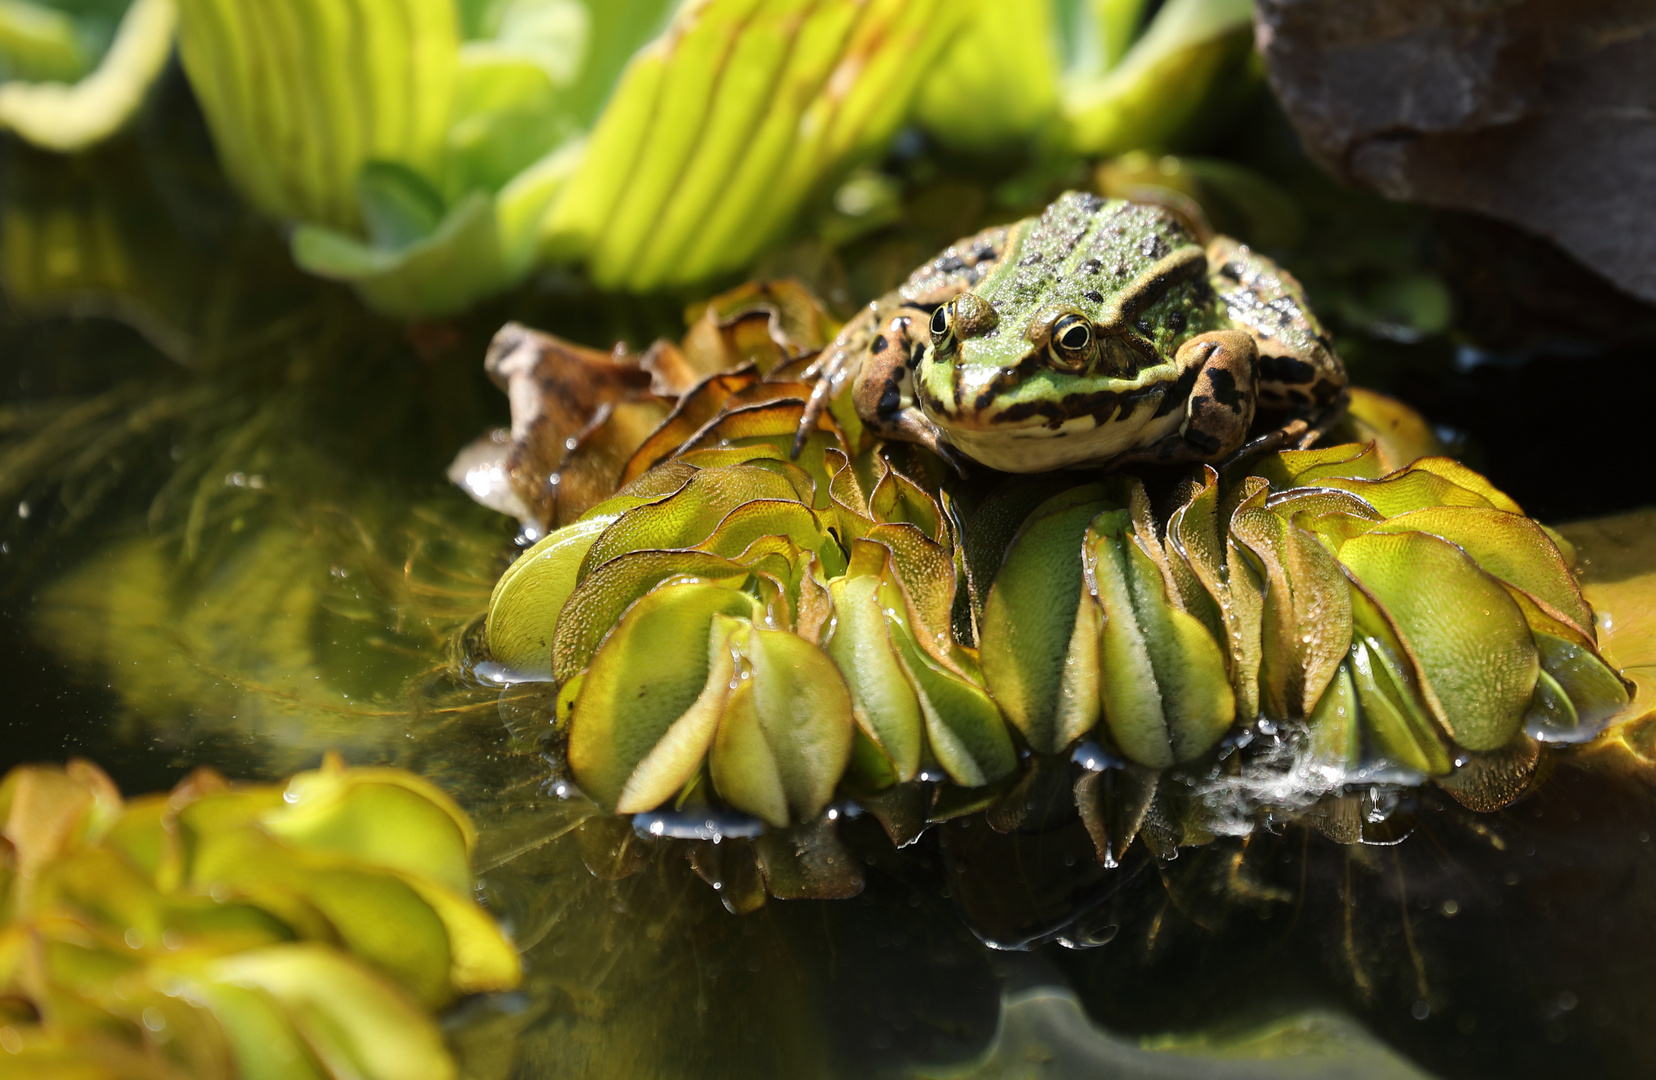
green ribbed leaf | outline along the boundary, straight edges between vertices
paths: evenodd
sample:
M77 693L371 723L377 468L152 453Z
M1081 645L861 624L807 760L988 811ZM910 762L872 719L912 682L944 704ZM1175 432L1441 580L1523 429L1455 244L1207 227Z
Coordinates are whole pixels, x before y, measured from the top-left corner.
M250 4L232 0L180 0L180 52L227 171L255 206L274 215L354 231L362 221L355 185L365 164L377 160L405 166L432 180L440 176L453 107L459 48L459 25L453 0L291 0L282 4Z
M578 785L600 805L613 810L635 773L703 693L711 667L709 643L716 615L750 618L754 610L752 598L739 591L699 582L663 586L636 602L595 655L583 681L569 724L568 759Z
M857 724L872 746L885 758L893 780L905 782L914 778L921 765L924 736L924 723L917 694L907 679L887 630L886 616L878 600L880 580L876 574L858 573L853 573L828 583L834 609L833 630L824 646L847 683Z
M669 31L634 57L597 125L580 168L543 223L545 250L552 259L585 260L594 279L605 287L643 290L696 281L742 266L786 229L807 197L887 141L905 114L921 76L968 12L968 6L935 0L826 0L708 0L685 6Z
M1162 148L1184 132L1219 93L1235 97L1238 82L1248 78L1247 63L1252 51L1251 0L1169 0L1119 63L1100 76L1083 80L1068 88L1062 99L1070 148L1088 155L1108 155L1141 148Z
M748 675L731 688L709 762L716 790L735 807L754 814L779 827L812 821L824 810L849 762L855 730L851 698L831 658L818 647L788 632L755 628L737 638L748 662Z
M974 17L948 47L921 86L916 103L916 119L946 145L978 150L1029 139L1054 117L1058 106L1057 26L1052 0L980 0Z
M549 534L514 561L496 584L490 601L486 632L491 658L524 679L550 679L552 675L551 649L558 614L576 586L580 566L588 549L614 517L587 518Z
M1111 511L1099 515L1088 528L1085 543L1087 584L1104 616L1098 635L1101 659L1098 680L1105 722L1116 744L1135 763L1157 767L1190 760L1209 750L1235 721L1236 708L1219 645L1200 621L1170 602L1162 574L1133 531L1128 511Z
M986 681L997 703L1034 749L1055 753L1079 736L1097 716L1087 707L1066 708L1075 694L1066 695L1066 682L1079 625L1081 638L1095 631L1077 617L1083 587L1082 540L1089 523L1105 506L1102 485L1087 485L1063 493L1038 506L1013 539L983 607L980 655Z
M1341 772L1354 769L1361 763L1362 727L1357 692L1351 676L1351 663L1349 659L1342 663L1307 721L1311 737L1310 759L1323 768Z
M1263 506L1263 489L1245 499L1232 517L1231 534L1252 557L1264 585L1260 687L1266 711L1276 717L1306 717L1322 695L1347 650L1352 634L1350 587L1331 555L1311 534Z
M1381 606L1422 676L1421 694L1442 727L1463 747L1476 751L1495 750L1507 744L1521 728L1541 666L1525 616L1505 589L1460 549L1437 537L1419 533L1388 535L1370 533L1347 542L1339 551L1339 560Z
M1590 640L1593 627L1593 616L1556 544L1536 522L1517 514L1491 508L1445 506L1427 508L1402 514L1373 528L1374 533L1418 532L1431 534L1458 546L1488 574L1534 599L1551 616L1559 619Z
M1386 762L1429 775L1445 775L1452 769L1452 760L1443 734L1419 694L1417 673L1381 610L1360 589L1351 592L1355 634L1348 669L1360 707L1365 740Z

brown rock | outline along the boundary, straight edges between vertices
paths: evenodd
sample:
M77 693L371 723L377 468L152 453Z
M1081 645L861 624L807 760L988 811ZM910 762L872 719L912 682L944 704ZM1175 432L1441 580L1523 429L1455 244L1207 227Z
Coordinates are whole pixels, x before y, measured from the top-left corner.
M1649 0L1256 0L1256 32L1272 86L1310 151L1340 178L1392 197L1490 214L1546 236L1632 294L1656 302L1656 4Z

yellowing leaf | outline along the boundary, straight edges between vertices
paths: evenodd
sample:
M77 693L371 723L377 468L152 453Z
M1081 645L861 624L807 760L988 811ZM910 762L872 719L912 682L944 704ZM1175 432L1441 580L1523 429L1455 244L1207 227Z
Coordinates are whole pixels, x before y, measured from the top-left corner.
M1417 664L1422 680L1421 693L1441 725L1458 743L1472 750L1494 750L1506 745L1520 729L1541 668L1528 624L1513 599L1462 551L1437 537L1420 534L1370 534L1352 539L1339 550L1340 561L1384 609L1399 638Z

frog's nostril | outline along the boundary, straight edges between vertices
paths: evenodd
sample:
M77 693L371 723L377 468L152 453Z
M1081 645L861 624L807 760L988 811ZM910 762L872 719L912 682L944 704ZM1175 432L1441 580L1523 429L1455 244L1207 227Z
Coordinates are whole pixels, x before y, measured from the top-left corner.
M955 299L955 332L960 338L983 336L987 334L998 325L998 316L992 305L987 301L973 293L966 293Z

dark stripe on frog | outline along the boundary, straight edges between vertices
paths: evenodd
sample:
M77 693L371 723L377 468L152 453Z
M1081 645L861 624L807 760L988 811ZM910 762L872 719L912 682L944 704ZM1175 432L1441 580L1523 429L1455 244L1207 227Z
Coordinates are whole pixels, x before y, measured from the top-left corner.
M1169 413L1186 402L1189 397L1199 373L1199 369L1193 366L1182 373L1169 394L1163 398L1154 416L1160 417Z
M1190 427L1183 435L1184 441L1204 456L1210 456L1216 454L1222 445L1217 437Z
M887 378L875 410L876 417L883 422L889 422L902 408L901 392L901 378L895 374Z
M1011 369L1001 369L979 393L973 403L974 412L986 412L995 399L1011 387L1016 385L1038 372L1045 364L1041 353L1035 352L1025 356ZM954 374L958 377L958 369Z
M1260 358L1259 365L1261 381L1286 385L1309 385L1317 379L1317 371L1313 365L1293 357L1277 355L1265 355Z

